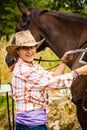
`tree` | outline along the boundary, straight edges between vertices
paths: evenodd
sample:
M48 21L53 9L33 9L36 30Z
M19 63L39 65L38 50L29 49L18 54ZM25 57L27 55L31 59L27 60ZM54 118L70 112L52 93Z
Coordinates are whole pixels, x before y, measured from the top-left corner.
M9 2L6 0L2 1L1 1L0 5L1 3L0 10L0 36L7 35L5 36L9 36L9 34L11 34L15 32L15 27L17 23L19 20L19 15L20 13L18 9L15 1L9 0Z
M15 28L17 24L20 20L21 16L20 18L21 15L19 10L18 9L16 2L16 0L12 1L14 0L8 0L10 1L4 0L0 0L0 36L6 35L7 37L7 39L10 35L11 34L15 32ZM87 1L85 0L37 0L39 1L35 0L32 0L32 2L35 6L37 8L50 10L51 8L51 10L64 11L71 11L73 13L79 13L80 15L81 11L85 8L85 5L87 5ZM19 1L23 3L21 4L23 4L27 7L29 8L30 0L21 0Z

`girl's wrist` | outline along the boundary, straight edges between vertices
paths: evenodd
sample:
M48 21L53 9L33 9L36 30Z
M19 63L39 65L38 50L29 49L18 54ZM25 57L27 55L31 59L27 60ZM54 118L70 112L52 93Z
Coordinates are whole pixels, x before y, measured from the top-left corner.
M78 79L76 78L80 76L79 72L76 70L72 70L71 72L73 75L74 80Z
M64 58L61 58L61 63L66 64L67 63L65 59L64 61Z

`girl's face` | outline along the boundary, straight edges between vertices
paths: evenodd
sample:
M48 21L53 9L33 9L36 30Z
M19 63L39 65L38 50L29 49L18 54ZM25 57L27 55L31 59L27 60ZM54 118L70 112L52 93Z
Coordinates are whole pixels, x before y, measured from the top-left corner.
M21 47L17 49L17 53L21 59L28 63L32 63L35 57L36 51L36 46L30 47L28 47L24 46L26 47Z

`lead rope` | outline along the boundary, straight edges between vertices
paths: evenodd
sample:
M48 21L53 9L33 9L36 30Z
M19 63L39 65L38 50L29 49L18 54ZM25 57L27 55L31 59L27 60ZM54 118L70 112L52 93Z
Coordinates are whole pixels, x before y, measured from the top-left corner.
M43 60L41 56L39 59L34 58L36 59L33 60L38 61L38 64L40 64L40 62L56 62L61 60ZM75 49L77 50L72 50L72 52L73 54L81 52L87 52L87 49ZM58 66L59 64L56 65L50 68L44 70L49 70L54 68Z
M35 58L34 60L39 62L37 63L40 64L40 62L56 62L61 60L57 59L59 60L43 60L41 56L39 59ZM45 70L49 70L54 68L58 66L59 64L58 62L58 64L50 68L45 69Z

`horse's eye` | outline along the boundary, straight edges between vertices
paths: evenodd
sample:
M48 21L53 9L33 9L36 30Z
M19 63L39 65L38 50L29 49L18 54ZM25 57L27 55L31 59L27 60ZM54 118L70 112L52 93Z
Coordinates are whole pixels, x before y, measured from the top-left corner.
M23 17L23 21L26 22L26 17Z
M27 20L27 19L26 15L22 15L23 21L26 22Z

